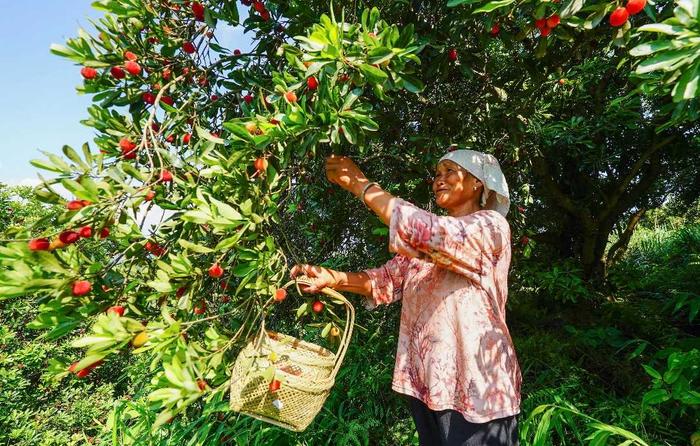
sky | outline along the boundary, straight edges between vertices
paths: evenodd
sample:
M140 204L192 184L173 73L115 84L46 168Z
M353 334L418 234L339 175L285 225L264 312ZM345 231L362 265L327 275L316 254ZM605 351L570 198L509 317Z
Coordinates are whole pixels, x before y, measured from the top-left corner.
M88 117L87 109L91 103L91 95L79 95L75 88L82 83L79 66L70 60L51 54L48 49L52 43L64 44L67 39L76 36L79 28L92 29L89 17L96 20L104 14L90 7L91 0L30 0L26 2L3 1L0 17L0 34L2 45L0 53L0 136L0 183L33 185L38 183L37 168L29 164L30 159L44 158L40 150L61 154L61 147L66 144L78 149L86 142L91 142L94 135L93 130L79 122ZM249 49L251 33L244 35L240 27L216 30L217 37L222 45L229 48ZM52 176L52 172L40 171L44 177ZM241 19L245 18L245 12L239 4Z

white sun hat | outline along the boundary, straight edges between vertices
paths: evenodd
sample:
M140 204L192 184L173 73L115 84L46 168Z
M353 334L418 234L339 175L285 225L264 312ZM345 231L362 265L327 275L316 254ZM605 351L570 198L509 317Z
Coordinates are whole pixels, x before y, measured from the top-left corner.
M509 190L505 177L502 172L498 161L493 155L466 149L453 149L454 145L452 145L449 152L442 157L438 162L444 160L451 160L462 167L482 182L484 187L480 202L483 209L495 210L500 213L505 217L509 210L510 205Z

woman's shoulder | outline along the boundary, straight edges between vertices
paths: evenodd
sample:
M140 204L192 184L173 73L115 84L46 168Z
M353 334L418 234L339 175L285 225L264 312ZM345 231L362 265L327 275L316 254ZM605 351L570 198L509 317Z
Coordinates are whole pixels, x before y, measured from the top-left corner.
M471 214L478 218L483 219L485 224L492 226L498 227L506 233L510 234L510 225L507 219L499 212L495 210L489 209L482 209Z

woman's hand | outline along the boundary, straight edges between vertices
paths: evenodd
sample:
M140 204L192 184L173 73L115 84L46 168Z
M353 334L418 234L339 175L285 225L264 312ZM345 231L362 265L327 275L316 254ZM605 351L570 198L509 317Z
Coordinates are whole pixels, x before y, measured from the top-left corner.
M368 180L361 170L349 157L343 156L330 155L326 160L325 168L328 181L334 183L351 192L355 193L359 186L366 184Z
M309 286L300 283L300 289L306 293L315 293L319 292L326 287L334 288L337 284L336 278L332 272L332 270L319 266L315 266L303 264L297 264L290 270L290 277L294 278L298 275L307 275L311 280L313 285Z

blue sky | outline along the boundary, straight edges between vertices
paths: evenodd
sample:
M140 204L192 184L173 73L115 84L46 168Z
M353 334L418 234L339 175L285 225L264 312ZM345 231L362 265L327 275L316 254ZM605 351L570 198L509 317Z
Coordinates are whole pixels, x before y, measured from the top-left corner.
M27 2L4 2L0 19L0 34L3 48L0 57L0 120L0 182L8 184L36 184L38 170L29 164L30 159L44 157L38 149L59 153L64 143L77 148L93 139L93 130L79 122L88 117L87 110L92 101L89 95L78 95L74 88L82 82L79 72L80 67L71 61L51 54L48 49L52 43L64 44L67 38L76 36L78 28L92 29L88 18L98 19L103 13L90 7L91 0L31 0ZM220 30L215 34L224 47L250 49L250 33L244 37L240 26L235 29ZM52 176L50 172L43 171L41 175ZM242 20L245 13L239 5Z

